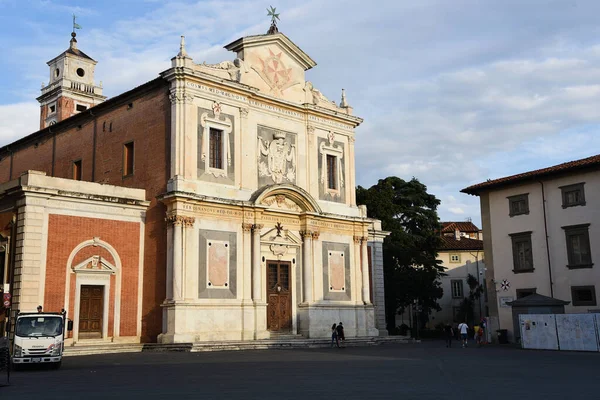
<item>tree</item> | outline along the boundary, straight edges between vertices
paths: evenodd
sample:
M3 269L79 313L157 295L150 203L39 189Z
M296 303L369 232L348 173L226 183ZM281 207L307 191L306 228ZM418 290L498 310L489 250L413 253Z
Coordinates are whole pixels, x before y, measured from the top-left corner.
M382 221L382 229L391 232L390 236L383 242L386 313L388 329L395 328L395 315L404 311L416 299L422 307L422 316L427 317L431 309L440 310L437 300L443 296L440 280L444 269L437 257L437 251L441 244L439 233L440 226L437 211L440 201L433 195L427 193L427 187L414 178L408 182L396 177L387 177L368 189L357 186L357 204L367 205L368 216Z
M464 298L459 307L459 311L457 316L462 322L466 322L470 324L474 324L474 306L480 298L483 291L483 286L479 284L477 278L471 274L468 274L467 281L469 288L469 293L468 297Z

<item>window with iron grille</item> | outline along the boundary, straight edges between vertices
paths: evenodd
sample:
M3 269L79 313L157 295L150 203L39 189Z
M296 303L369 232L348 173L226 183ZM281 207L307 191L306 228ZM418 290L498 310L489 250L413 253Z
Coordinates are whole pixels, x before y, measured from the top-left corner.
M571 286L572 302L573 306L597 306L595 287L593 286Z
M223 133L221 130L210 128L210 135L209 139L210 153L209 158L210 162L209 167L217 169L223 169Z
M452 298L463 298L463 280L451 280L451 286Z
M338 185L337 184L337 157L332 155L327 155L327 167L328 187L329 189L336 190Z

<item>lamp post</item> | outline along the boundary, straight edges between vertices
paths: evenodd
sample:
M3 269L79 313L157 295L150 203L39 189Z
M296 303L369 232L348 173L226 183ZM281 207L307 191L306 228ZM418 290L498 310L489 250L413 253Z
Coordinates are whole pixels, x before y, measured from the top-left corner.
M416 327L415 339L419 340L419 313L421 312L422 308L420 307L418 299L414 299L413 304L414 302L414 307L416 319L416 324L415 329Z

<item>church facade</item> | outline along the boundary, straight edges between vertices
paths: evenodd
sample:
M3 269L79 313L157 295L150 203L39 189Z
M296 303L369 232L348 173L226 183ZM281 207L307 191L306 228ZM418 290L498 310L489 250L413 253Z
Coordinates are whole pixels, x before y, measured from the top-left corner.
M343 322L347 337L385 335L382 252L383 233L379 221L367 218L365 207L355 204L355 129L362 121L347 104L344 92L339 105L329 100L307 80L304 73L317 64L286 36L272 29L268 34L244 37L225 47L236 54L234 60L213 65L195 63L186 51L183 39L171 67L154 80L104 102L102 88L93 83L95 61L77 49L75 36L68 51L48 63L51 73L50 85L42 89L40 131L0 149L0 223L4 231L5 289L13 295L13 308L33 310L38 303L50 311L65 309L74 321L73 342L93 338L110 341L158 341L163 343L262 339L287 334L326 338L333 323Z

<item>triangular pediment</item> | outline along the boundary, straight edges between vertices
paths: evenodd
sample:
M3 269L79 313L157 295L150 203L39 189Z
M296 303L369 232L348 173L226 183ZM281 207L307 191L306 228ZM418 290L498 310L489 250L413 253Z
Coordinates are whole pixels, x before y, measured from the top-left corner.
M305 86L306 88L305 71L317 65L314 61L288 38L281 33L243 37L224 47L237 53L237 57L240 67L239 82L259 89L263 93L297 103L304 103L306 99Z
M116 267L101 256L95 255L88 258L83 261L72 267L73 272L80 273L80 272L89 273L101 273L112 274L116 273Z
M261 234L261 242L265 243L286 245L299 246L302 244L302 240L297 236L293 233L286 229L283 229L279 235L277 229L273 228Z

